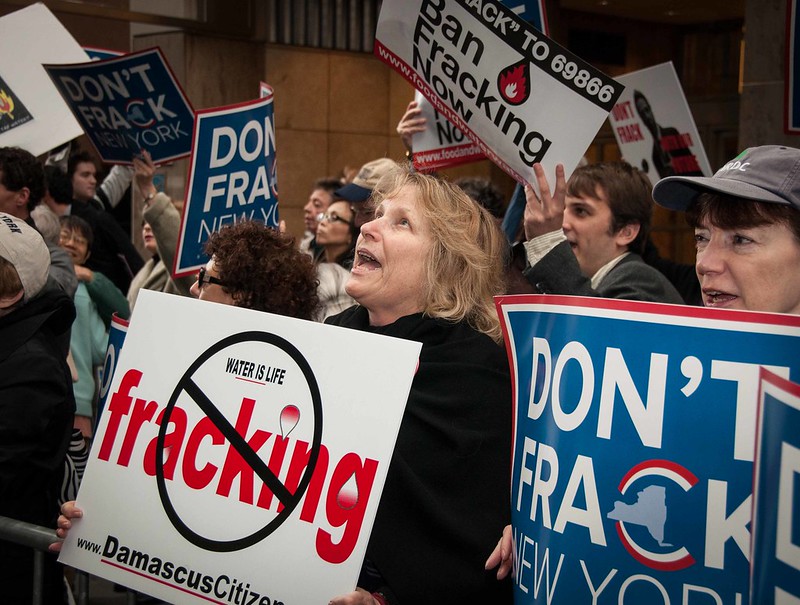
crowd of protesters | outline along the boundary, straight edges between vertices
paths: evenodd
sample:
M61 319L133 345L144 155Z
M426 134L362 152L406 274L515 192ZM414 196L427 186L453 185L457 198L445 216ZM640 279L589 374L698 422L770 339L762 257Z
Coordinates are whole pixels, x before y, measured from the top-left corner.
M484 564L510 514L511 379L492 296L508 293L562 294L796 314L800 309L800 150L768 145L746 149L748 171L720 169L713 177L666 177L652 188L645 174L623 161L583 165L566 178L563 165L552 176L535 164L536 185L519 188L526 207L510 242L501 229L506 204L490 181L464 178L459 184L414 171L408 164L381 157L364 165L349 182L325 176L311 184L302 238L246 220L212 234L204 247L208 260L195 277L176 277L172 272L180 222L179 208L153 184L156 165L145 151L127 168L115 167L98 186L96 162L88 152L74 152L64 168L48 165L20 148L0 148L0 412L0 514L54 528L62 538L81 513L70 501L57 521L64 483L75 482L76 465L64 462L85 452L71 442L90 444L97 418L98 370L104 358L112 316L128 319L143 289L420 341L423 348L356 592L332 599L337 605L423 602L435 595L437 603L511 602L510 571L512 551L508 529ZM698 244L694 269L661 258L649 240L654 200L668 209L685 212ZM32 579L31 551L0 542L0 566L20 577L12 602L26 602ZM129 234L107 212L125 195L139 195L143 213L138 223L149 259L142 259ZM63 571L48 555L44 584L48 603L64 603ZM424 125L413 102L397 127L406 146Z

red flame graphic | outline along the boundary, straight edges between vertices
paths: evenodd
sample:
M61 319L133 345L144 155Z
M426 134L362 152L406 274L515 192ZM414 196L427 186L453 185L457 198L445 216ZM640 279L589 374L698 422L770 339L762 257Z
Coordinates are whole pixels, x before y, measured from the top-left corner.
M520 62L510 66L500 72L497 83L499 91L504 100L512 105L520 105L526 101L530 94L530 86L529 63L525 59Z

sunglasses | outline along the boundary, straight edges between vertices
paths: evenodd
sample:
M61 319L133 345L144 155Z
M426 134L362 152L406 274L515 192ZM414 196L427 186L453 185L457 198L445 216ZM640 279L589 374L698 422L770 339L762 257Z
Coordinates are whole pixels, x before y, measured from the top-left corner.
M218 278L212 276L208 274L205 267L203 267L198 271L197 281L200 289L205 284L213 284L221 286L225 286L224 282Z

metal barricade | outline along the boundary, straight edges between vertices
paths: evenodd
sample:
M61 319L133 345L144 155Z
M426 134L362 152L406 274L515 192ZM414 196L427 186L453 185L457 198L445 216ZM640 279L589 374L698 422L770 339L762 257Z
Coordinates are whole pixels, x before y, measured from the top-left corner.
M34 552L33 596L32 605L43 605L43 594L42 590L43 582L44 558L50 544L58 540L54 529L39 526L7 517L0 516L0 539L32 548Z
M32 548L34 552L33 594L32 605L43 605L43 574L45 553L49 551L49 545L59 540L54 529L40 526L6 517L0 515L0 539L20 545ZM73 593L76 605L89 605L89 575L76 569ZM127 604L132 605L136 603L136 593L128 590L127 597Z

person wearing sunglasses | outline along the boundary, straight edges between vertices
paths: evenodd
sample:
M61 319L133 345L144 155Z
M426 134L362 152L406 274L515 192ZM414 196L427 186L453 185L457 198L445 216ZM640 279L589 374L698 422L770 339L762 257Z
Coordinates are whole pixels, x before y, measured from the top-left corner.
M303 319L313 319L318 306L316 274L312 259L297 248L293 238L268 227L258 221L241 221L212 234L205 246L205 250L210 259L200 271L189 293L202 300L231 305Z
M354 220L355 214L352 205L344 200L335 200L328 208L326 212L319 214L316 241L323 249L323 254L317 266L317 271L319 283L318 294L321 304L316 319L321 321L330 316L338 313L356 303L346 292L345 285L349 277L349 270L353 263L354 248L358 233Z

